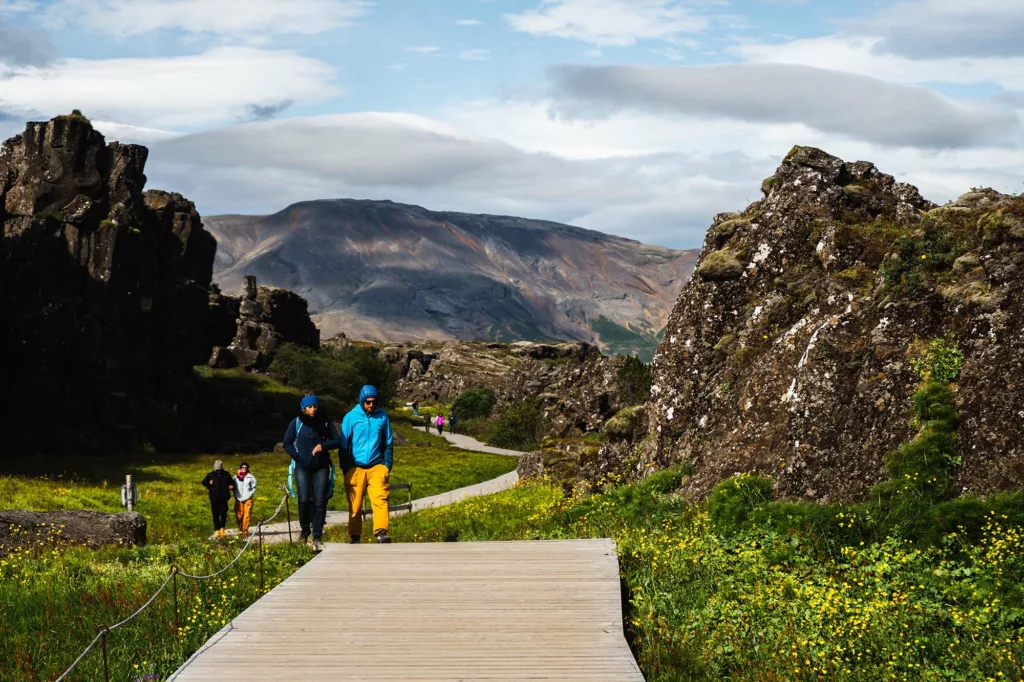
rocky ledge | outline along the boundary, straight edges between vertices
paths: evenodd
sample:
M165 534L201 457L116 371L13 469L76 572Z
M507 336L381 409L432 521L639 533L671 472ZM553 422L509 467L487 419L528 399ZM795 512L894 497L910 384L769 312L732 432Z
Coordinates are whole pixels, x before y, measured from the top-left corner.
M1024 303L1024 198L978 189L941 208L922 198L915 187L896 181L867 162L848 163L815 148L796 147L762 188L764 197L741 212L717 215L706 236L694 276L682 289L655 358L647 438L635 447L642 471L688 459L698 470L686 483L686 492L699 497L733 473L757 470L773 477L781 495L827 500L858 500L882 477L885 454L912 437L910 399L922 380L914 366L937 338L964 359L954 387L961 421L958 432L959 488L982 493L1024 485Z

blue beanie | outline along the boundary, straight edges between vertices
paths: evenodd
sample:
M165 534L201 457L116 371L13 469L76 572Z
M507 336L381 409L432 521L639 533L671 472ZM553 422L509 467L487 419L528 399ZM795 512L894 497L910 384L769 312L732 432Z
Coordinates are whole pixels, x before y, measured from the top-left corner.
M302 398L300 402L300 409L304 409L310 406L316 405L320 404L318 397L315 395L310 395Z

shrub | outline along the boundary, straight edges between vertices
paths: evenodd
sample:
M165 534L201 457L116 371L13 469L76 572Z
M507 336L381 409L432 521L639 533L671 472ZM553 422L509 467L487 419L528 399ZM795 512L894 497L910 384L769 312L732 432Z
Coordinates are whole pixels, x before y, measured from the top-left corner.
M747 474L741 474L730 478L716 486L708 500L708 508L709 514L716 527L721 531L738 530L743 526L752 512L762 508L773 499L773 486L770 480L762 476Z
M644 403L649 399L652 382L650 365L643 362L635 355L625 356L624 360L619 366L616 376L616 385L623 404L628 407Z
M933 381L948 383L956 380L962 368L964 357L951 340L940 338L930 342L921 357L916 358L912 363L915 372L922 381Z
M396 389L396 379L394 371L373 347L350 346L335 352L318 351L292 344L284 344L277 351L268 371L289 385L302 389L333 397L347 403L356 402L362 385L371 384L377 388L383 405L388 405L393 397Z
M494 390L490 388L476 388L465 390L457 397L452 406L452 411L460 421L473 419L486 418L490 416L497 401L497 397Z
M539 444L542 436L543 416L539 403L534 400L528 400L510 405L508 409L498 418L490 433L488 440L490 444L498 447L521 450L526 450L534 448Z

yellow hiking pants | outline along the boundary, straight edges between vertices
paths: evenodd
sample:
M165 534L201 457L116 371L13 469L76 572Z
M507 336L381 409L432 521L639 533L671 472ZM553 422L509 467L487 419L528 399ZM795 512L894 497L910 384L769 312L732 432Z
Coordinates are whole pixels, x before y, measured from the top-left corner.
M251 513L253 506L253 498L243 501L235 500L235 514L241 537L246 537L249 529Z
M362 531L362 517L361 513L364 495L368 493L371 502L374 532L389 529L389 469L382 464L367 468L353 467L345 472L345 484L349 507L349 522L348 527L350 535L360 535Z

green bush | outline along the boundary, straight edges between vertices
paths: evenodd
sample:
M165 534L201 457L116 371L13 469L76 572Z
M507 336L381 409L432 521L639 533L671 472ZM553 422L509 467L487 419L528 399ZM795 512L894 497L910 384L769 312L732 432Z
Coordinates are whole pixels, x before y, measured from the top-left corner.
M491 431L488 441L491 445L504 448L520 450L529 450L538 446L542 436L543 416L539 403L533 399L513 404L498 418Z
M709 514L716 527L722 530L737 530L744 526L751 513L762 508L773 499L773 486L770 480L762 476L747 474L740 474L720 483L712 492L708 500L708 508Z
M616 385L624 406L632 406L644 403L649 399L652 381L650 365L643 362L635 355L629 355L619 366L616 376Z
M307 391L333 397L345 403L355 403L362 385L371 384L377 388L383 405L388 406L394 396L396 388L396 377L393 369L379 354L375 348L369 347L350 346L335 352L320 351L292 344L284 344L277 351L268 371L288 385Z
M964 358L962 354L950 340L940 338L932 341L927 347L922 356L914 360L912 365L919 378L923 381L951 382L957 379L961 370Z
M490 388L475 388L463 391L456 399L452 406L452 411L460 421L474 419L485 418L489 417L497 401L496 392Z

